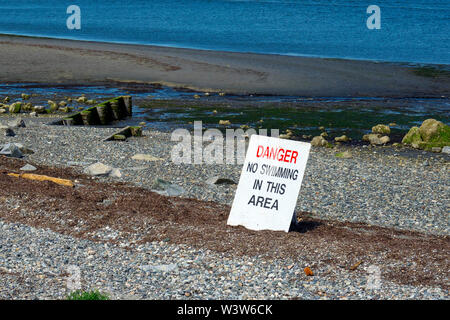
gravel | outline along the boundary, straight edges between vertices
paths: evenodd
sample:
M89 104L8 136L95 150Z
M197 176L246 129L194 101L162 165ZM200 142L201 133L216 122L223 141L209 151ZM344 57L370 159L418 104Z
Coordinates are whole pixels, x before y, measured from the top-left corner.
M383 279L383 266L360 265L358 274L344 269L327 270L325 265L313 271L320 276L307 277L304 273L305 262L300 259L276 259L241 256L233 257L225 254L162 242L154 242L138 245L120 241L116 244L96 242L74 238L43 229L37 229L24 225L0 221L0 299L62 299L71 291L67 287L69 266L74 266L80 270L82 290L98 289L116 299L336 299L449 299L449 292L439 288L401 285ZM309 212L315 217L332 220L353 221L447 236L449 232L449 156L406 149L360 147L351 148L352 158L344 159L335 157L335 153L349 150L345 147L312 149L296 209ZM71 166L82 172L88 165L99 162L121 170L121 178L94 177L102 181L125 181L150 189L157 177L182 187L185 191L181 196L232 204L236 184L211 185L206 183L207 178L218 176L238 181L242 165L176 165L170 161L170 151L175 142L171 142L169 133L144 130L144 137L129 139L125 142L103 142L116 128L65 127L44 125L51 119L40 118L24 118L27 128L16 128L16 137L0 136L0 143L21 143L35 152L24 157L37 167L41 164L63 167ZM373 289L368 288L374 267L380 271L381 287ZM160 161L133 160L132 156L139 153L164 159ZM114 237L114 230L104 230L103 238Z
M244 256L236 258L206 250L194 249L184 245L173 245L162 242L147 243L143 245L133 245L125 243L113 244L76 239L43 229L36 229L28 226L0 221L0 299L63 299L76 288L84 290L98 290L113 299L287 299L295 298L308 299L449 299L449 293L439 288L398 285L384 280L381 267L373 266L360 266L361 272L355 274L343 269L327 270L321 267L314 271L317 276L307 277L303 271L303 261L286 259L262 259ZM374 277L376 269L380 268L380 277L379 282ZM80 279L79 288L77 284L77 271ZM376 287L369 288L371 282Z
M450 186L449 155L424 152L405 148L360 146L350 148L352 157L347 159L335 157L336 153L348 150L348 147L341 146L334 149L320 148L312 148L298 200L297 210L309 212L315 217L342 221L365 222L370 224L424 232L439 235L448 235L450 206L449 195ZM144 130L144 137L129 139L125 142L116 141L104 142L103 139L118 129L107 128L48 126L49 118L30 118L25 120L27 128L17 128L17 137L0 137L0 143L15 142L21 143L36 152L26 157L34 164L47 164L61 167L70 166L77 168L81 172L89 165L98 162L119 169L122 174L120 178L99 178L103 180L127 181L139 186L150 189L158 177L181 187L185 191L180 195L232 205L236 185L228 184L213 185L206 183L208 178L217 177L226 178L238 182L242 166L225 164L178 165L171 162L171 149L178 142L171 142L170 133ZM164 160L158 161L145 161L131 159L135 154L147 154Z

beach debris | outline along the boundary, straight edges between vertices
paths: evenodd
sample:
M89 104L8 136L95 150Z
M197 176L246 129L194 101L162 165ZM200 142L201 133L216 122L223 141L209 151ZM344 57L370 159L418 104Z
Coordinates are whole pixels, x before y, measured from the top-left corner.
M10 157L19 158L23 157L23 154L20 149L16 144L12 143L6 143L0 151L0 155L2 155Z
M155 157L149 154L135 154L132 158L133 160L146 161L160 161L165 159Z
M328 147L329 143L324 137L320 136L316 136L311 140L311 144L312 146L321 147Z
M67 125L99 125L97 124L105 125L113 121L123 119L128 116L132 116L132 96L119 96L83 110L67 117L62 120L62 124Z
M364 262L362 261L360 261L356 263L350 267L350 271L353 271L357 269L359 265L360 265Z
M22 99L25 100L30 99L30 95L28 94L22 93L21 96Z
M153 183L151 191L155 192L161 195L170 196L178 196L184 193L185 191L183 188L177 185L171 183L165 180L158 178L156 178Z
M420 127L415 126L411 128L407 134L402 138L402 143L406 145L410 145L415 148L424 150L431 151L433 147L441 147L450 146L450 127L442 122L434 119L427 119L423 121Z
M231 122L228 120L219 120L219 125L226 125L224 126L228 125L231 125Z
M29 173L23 173L19 174L13 173L8 173L8 176L10 176L27 179L41 181L50 181L60 185L72 187L74 186L73 182L70 180L52 177L44 175L33 174Z
M22 105L22 103L20 102L16 102L12 104L9 107L9 112L12 113L20 113Z
M207 184L214 185L224 185L222 184L233 185L237 183L231 179L218 176L215 176L208 178L206 181Z
M380 124L377 125L373 127L372 128L372 133L377 134L385 135L389 135L391 132L390 127L386 125Z
M8 126L10 127L25 128L26 126L24 120L21 118L20 117L13 119L14 120L8 122Z
M337 142L348 142L350 140L349 137L345 136L347 135L341 135L343 136L335 137L334 141L335 140Z
M306 276L313 276L314 274L310 268L311 267L305 267L304 270L304 274L305 272Z
M138 137L142 136L142 127L140 126L128 126L114 133L103 141L111 141L118 140L122 141L127 139L125 138L131 137L133 136Z
M32 165L28 164L27 164L19 169L22 171L34 171L38 169Z

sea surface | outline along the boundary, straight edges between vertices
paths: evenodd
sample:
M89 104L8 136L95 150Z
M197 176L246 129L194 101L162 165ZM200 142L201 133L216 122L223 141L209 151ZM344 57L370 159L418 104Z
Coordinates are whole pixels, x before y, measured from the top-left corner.
M0 0L0 33L110 42L143 44L228 51L371 60L396 62L441 64L450 65L450 0L381 0L373 1L351 0L150 0L69 0ZM81 30L68 30L66 23L69 16L66 9L71 5L77 5L81 11ZM377 5L380 9L380 29L369 29L366 23L371 14L366 12L369 5Z

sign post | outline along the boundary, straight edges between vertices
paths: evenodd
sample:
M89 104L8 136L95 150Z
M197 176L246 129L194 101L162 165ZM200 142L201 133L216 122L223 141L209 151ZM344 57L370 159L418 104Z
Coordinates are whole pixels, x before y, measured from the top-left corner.
M241 225L252 230L271 230L288 232L300 189L311 145L308 143L256 135L252 135L250 141L239 182L227 224L234 226Z

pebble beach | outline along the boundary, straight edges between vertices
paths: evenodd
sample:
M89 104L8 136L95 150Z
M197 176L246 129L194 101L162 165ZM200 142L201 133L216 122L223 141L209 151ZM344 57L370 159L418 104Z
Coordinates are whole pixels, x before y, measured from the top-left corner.
M356 272L311 260L309 252L300 252L296 258L261 256L254 254L238 256L184 244L156 241L139 244L117 236L117 230L106 228L102 230L103 239L118 238L114 244L74 237L10 221L0 221L0 299L63 299L67 294L67 266L80 267L83 288L97 289L115 299L448 299L448 264L441 261L438 265L441 270L429 270L445 280L439 285L410 284L382 278L387 268L402 267L408 268L401 259L385 265L381 253L377 263L362 264ZM369 145L348 147L343 145L332 148L312 147L296 210L308 213L308 218L330 221L361 223L397 230L409 230L417 233L414 237L432 237L448 245L449 225L449 154L427 152L405 147L373 147ZM20 143L34 152L21 159L37 167L42 166L69 168L82 174L89 165L98 162L120 169L121 177L95 177L96 181L107 183L121 182L151 190L156 179L164 179L183 190L177 197L211 201L223 205L232 205L236 185L206 183L207 178L217 176L238 182L242 165L176 165L170 159L170 151L177 142L171 141L170 133L144 129L142 137L133 137L123 141L103 141L118 129L113 128L50 126L51 118L23 116L26 128L14 128L15 137L0 136L0 143ZM370 289L368 283L373 265L377 266L381 276L381 287ZM16 206L14 199L5 198L1 207L11 210ZM152 155L157 160L149 161L131 159L136 154ZM313 264L316 275L312 277L305 276L303 268ZM335 155L344 151L350 152L350 158L340 158Z

